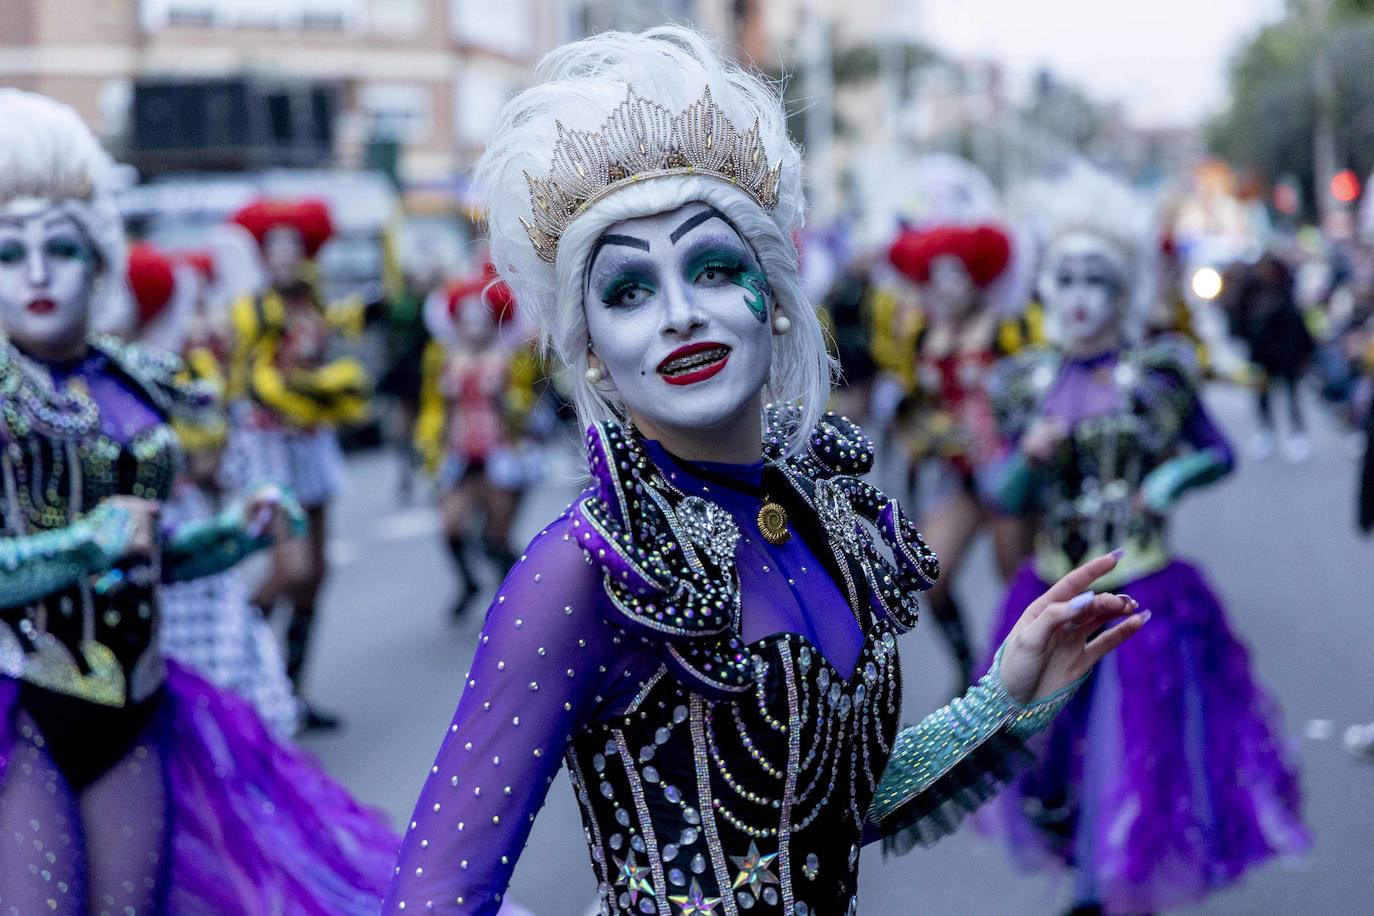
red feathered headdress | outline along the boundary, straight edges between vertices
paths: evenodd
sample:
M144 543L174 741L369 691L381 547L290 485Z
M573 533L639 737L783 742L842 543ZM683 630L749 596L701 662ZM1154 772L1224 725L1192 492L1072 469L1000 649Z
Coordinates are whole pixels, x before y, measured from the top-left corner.
M990 225L972 226L941 226L921 231L907 230L901 232L888 251L889 260L897 270L917 283L929 282L931 262L940 257L957 257L963 265L976 286L986 288L1001 276L1011 261L1011 242L1005 231Z
M334 230L327 205L321 200L312 198L292 201L285 201L261 199L247 205L232 216L231 220L246 229L261 246L268 232L278 227L289 227L295 229L301 236L307 257L314 259L320 249L332 237Z
M153 245L146 243L136 243L128 250L127 267L128 283L136 304L139 325L144 326L159 316L171 301L176 289L176 283L171 259Z
M498 276L493 264L487 262L480 274L451 283L446 290L449 316L456 320L466 301L482 295L494 324L503 325L516 318L516 303L509 286L503 281L492 283Z

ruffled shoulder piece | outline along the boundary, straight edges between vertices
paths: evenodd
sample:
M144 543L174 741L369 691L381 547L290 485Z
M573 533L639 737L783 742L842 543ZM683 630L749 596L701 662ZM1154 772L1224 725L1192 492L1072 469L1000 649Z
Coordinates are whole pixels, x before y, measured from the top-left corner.
M75 386L56 386L48 370L17 351L9 342L0 339L0 441L17 441L35 435L50 439L73 441L83 439L98 427L99 408L84 390Z
M1020 436L1034 417L1039 405L1057 376L1063 357L1053 349L1037 347L1023 351L996 364L989 372L986 383L990 403L1000 431L1004 438L1012 439Z
M1197 360L1195 343L1180 335L1167 333L1129 351L1123 361L1135 365L1144 373L1158 373L1166 376L1190 395L1196 392L1201 383L1201 369Z
M674 669L688 684L713 695L738 695L753 684L748 659L738 628L740 593L733 555L740 533L729 513L702 498L683 494L661 474L626 426L616 421L602 421L588 428L585 444L594 487L573 505L572 528L579 545L603 571L603 584L617 623L662 644Z
M858 425L848 418L832 412L824 414L811 432L806 449L800 454L787 459L792 466L810 478L819 479L841 475L862 476L872 470L875 459L875 446ZM766 408L764 450L765 459L776 462L784 460L787 445L801 421L801 411L794 405L773 403Z
M194 426L213 423L217 417L218 391L212 382L192 378L181 358L169 352L121 340L115 337L103 335L91 339L91 345L104 354L129 378L143 388L155 405L171 419Z
M791 485L816 514L834 555L855 567L880 611L900 632L915 627L919 616L918 594L930 588L939 577L939 560L897 501L861 478L874 466L875 446L856 423L833 412L825 414L812 431L806 450L780 462ZM793 407L770 405L765 449L776 461L789 433L796 428L799 412ZM873 541L874 532L887 550L884 554ZM862 597L851 591L850 602L856 605Z
M739 631L740 587L733 554L741 534L729 513L703 498L682 493L657 469L626 425L604 420L587 430L586 445L593 486L572 508L572 532L590 559L602 568L604 588L617 623L662 645L675 672L695 689L714 695L735 695L753 686L752 669ZM765 455L788 482L799 508L814 513L837 563L844 565L851 606L861 610L870 599L897 630L909 629L917 622L919 593L930 588L939 576L938 559L898 504L859 476L873 467L873 444L855 423L830 413L814 429L806 450L787 459L781 456L799 415L794 409L769 407ZM887 550L881 552L871 533L875 532Z
M1148 418L1141 426L1146 438L1144 444L1152 451L1163 452L1173 447L1184 424L1195 407L1201 376L1193 344L1181 336L1165 335L1124 352L1117 368L1118 383L1128 395L1137 413Z

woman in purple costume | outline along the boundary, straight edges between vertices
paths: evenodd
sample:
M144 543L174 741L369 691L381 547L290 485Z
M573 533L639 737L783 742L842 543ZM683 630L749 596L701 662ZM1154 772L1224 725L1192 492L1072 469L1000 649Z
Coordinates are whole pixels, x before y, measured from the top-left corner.
M876 839L900 849L939 837L1006 777L1028 737L1044 726L1091 664L1145 623L1128 599L1083 592L1116 558L1096 557L1033 601L984 679L948 707L899 731L900 678L895 635L915 624L916 594L938 575L936 560L898 506L861 479L873 462L872 446L850 422L824 412L831 370L819 321L800 288L793 237L802 216L799 153L789 141L778 95L758 78L721 60L695 32L664 27L638 35L608 33L556 50L541 68L548 81L511 100L478 174L488 198L494 264L572 375L578 411L586 422L590 488L530 544L490 606L459 706L419 797L384 913L495 913L550 782L566 762L580 804L602 913L826 916L856 912L859 850ZM1089 641L1086 635L1107 622L1117 626Z
M90 332L116 312L125 271L122 226L107 187L112 163L74 112L41 96L0 88L0 491L0 914L252 916L375 915L398 841L376 814L358 805L302 752L273 739L250 705L161 655L158 638L160 585L220 573L300 516L292 500L269 488L217 517L169 529L157 520L182 461L171 419L195 423L213 404L207 393L180 381L178 359Z
M1026 601L1076 563L1104 549L1124 546L1124 558L1104 581L1153 612L1148 631L1103 662L1043 737L1043 756L983 816L1005 835L1015 860L1030 868L1059 859L1075 871L1075 912L1147 913L1200 900L1271 856L1302 851L1309 843L1300 815L1298 776L1288 761L1274 705L1252 680L1246 648L1231 634L1222 607L1196 567L1171 556L1166 541L1166 512L1185 491L1208 484L1232 470L1233 452L1198 400L1198 376L1188 341L1168 338L1132 344L1133 303L1143 299L1150 238L1147 225L1130 225L1145 206L1112 180L1088 172L1031 196L1048 231L1040 287L1061 350L1029 352L1002 363L990 381L994 408L1013 451L1001 477L1001 496L1010 509L1037 509L1041 519L1032 561L1020 572L1007 594L992 645L1007 636Z

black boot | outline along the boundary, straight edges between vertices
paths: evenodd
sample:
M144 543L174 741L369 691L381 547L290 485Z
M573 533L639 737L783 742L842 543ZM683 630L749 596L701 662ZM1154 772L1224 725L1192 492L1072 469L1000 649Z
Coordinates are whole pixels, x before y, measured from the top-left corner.
M477 592L475 576L467 555L467 540L461 536L451 535L447 539L447 546L456 571L458 575L458 592L451 613L452 619L457 620L465 616Z
M973 653L966 629L958 605L947 593L941 600L932 601L930 607L933 615L958 669L959 685L956 695L961 695L968 686L973 683L974 663Z
M317 709L301 697L302 677L315 618L314 608L304 612L298 608L294 608L287 630L286 639L287 658L286 663L287 673L295 689L301 710L301 732L317 730L336 730L343 724L339 716Z

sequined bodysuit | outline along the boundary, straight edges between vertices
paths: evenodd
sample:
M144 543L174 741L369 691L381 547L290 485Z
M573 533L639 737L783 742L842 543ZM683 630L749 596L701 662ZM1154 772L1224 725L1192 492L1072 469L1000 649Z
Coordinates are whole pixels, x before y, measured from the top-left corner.
M169 421L173 414L190 421L211 408L209 393L176 382L179 361L105 339L93 342L87 356L73 363L48 365L32 360L6 344L0 347L0 473L4 487L0 507L0 562L6 569L0 592L0 674L20 680L24 707L37 719L74 783L99 775L101 752L64 752L81 744L83 730L113 728L112 741L90 741L92 749L105 744L117 756L164 680L165 666L156 640L158 583L228 566L251 548L241 529L217 520L167 534L163 548L148 559L123 557L128 514L101 501L117 494L164 500L180 465L180 451Z
M990 381L991 396L1004 434L1013 444L1036 417L1055 417L1069 432L1042 467L1031 467L1017 454L1008 464L1000 487L1010 508L1025 509L1033 502L1041 517L1035 550L1035 570L1042 581L1054 581L1088 557L1124 545L1127 555L1102 585L1107 588L1162 568L1171 558L1165 540L1165 511L1184 490L1211 482L1231 470L1232 451L1197 399L1198 374L1192 344L1179 336L1163 336L1134 349L1071 360L1048 350L1030 351L1001 365Z
M385 912L495 913L547 787L564 759L578 795L604 913L842 913L855 909L860 847L881 837L900 849L941 836L1007 774L1023 740L1056 712L1061 698L1026 710L1010 700L995 674L920 725L898 731L900 673L895 635L915 623L915 594L939 573L934 559L898 506L858 478L872 462L871 447L853 425L832 415L817 430L805 455L785 461L777 451L786 418L776 414L765 463L741 466L685 463L611 422L588 432L589 463L596 485L531 543L490 610L461 702L409 826ZM780 546L761 538L756 520L763 496L786 507L791 538ZM875 531L893 562L880 555L869 532Z

